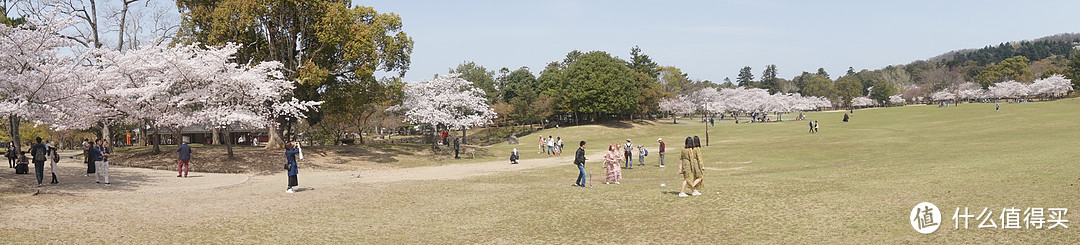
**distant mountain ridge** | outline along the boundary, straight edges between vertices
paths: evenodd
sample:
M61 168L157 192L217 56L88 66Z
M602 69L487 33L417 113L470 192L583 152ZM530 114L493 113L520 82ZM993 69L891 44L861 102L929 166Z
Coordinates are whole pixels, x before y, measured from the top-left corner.
M952 67L964 65L965 62L972 61L979 65L985 65L998 62L1011 57L1019 55L1025 56L1031 60L1040 60L1055 55L1068 56L1080 43L1080 33L1063 33L1027 40L1001 43L997 45L991 45L981 48L964 49L952 51L927 59L926 61L936 63L943 63L948 66Z

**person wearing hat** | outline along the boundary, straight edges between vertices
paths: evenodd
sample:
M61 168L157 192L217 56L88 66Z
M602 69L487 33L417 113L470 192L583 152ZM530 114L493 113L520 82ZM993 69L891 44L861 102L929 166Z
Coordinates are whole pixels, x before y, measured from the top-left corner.
M625 164L627 169L632 169L633 164L633 160L632 155L633 146L631 142L631 139L627 138L624 146Z
M647 156L647 151L642 144L637 146L638 152L639 166L645 166L644 159L645 161L645 156Z
M659 158L660 166L661 168L665 167L664 163L665 145L664 140L663 142L662 138L659 138L658 137L657 142L659 142L659 151L658 149L659 154Z

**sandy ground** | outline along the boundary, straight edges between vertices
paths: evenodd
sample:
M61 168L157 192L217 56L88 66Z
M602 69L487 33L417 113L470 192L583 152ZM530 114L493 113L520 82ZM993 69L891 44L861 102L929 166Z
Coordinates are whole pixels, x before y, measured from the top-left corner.
M210 223L235 217L247 217L270 214L285 209L294 209L312 203L329 203L344 199L359 198L364 194L355 192L358 185L378 185L407 180L439 180L460 179L506 172L559 166L571 167L573 154L563 156L523 160L514 165L501 161L396 169L365 169L361 167L351 170L317 170L305 169L305 162L301 161L297 193L285 193L287 178L285 171L262 175L238 174L190 173L188 178L178 178L176 171L121 167L110 167L111 187L94 183L94 176L85 177L86 166L75 159L64 157L59 164L59 186L48 185L50 175L31 194L11 195L0 198L0 212L7 220L0 224L0 243L28 242L16 237L48 231L55 240L35 238L31 241L71 243L126 241L125 237L140 237L130 233L144 228L155 233L173 226L186 226ZM14 175L14 169L0 170L0 180L36 186L32 165L30 174ZM107 227L92 233L85 232L85 227L103 227ZM594 162L602 156L594 151L589 158Z

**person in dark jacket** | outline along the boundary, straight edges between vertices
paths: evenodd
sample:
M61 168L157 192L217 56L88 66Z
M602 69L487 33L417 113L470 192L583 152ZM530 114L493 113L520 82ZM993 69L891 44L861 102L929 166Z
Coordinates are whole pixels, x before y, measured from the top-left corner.
M178 148L177 152L178 152L178 177L182 177L186 178L188 176L190 156L191 156L191 148L185 140Z
M105 182L105 186L111 186L109 175L109 163L108 158L111 152L109 145L109 143L102 139L98 139L96 142L96 146L91 148L91 153L95 160L96 169L95 174L95 183L101 183L101 178L103 177Z
M285 193L294 193L293 187L298 185L298 181L297 177L298 171L297 160L297 156L300 152L298 147L298 143L289 143L286 147L285 155L289 166L288 173L288 187Z
M46 157L49 153L49 147L42 143L42 139L38 137L34 140L38 143L31 147L30 153L35 169L35 174L38 186L40 186L43 180L44 176L44 165L48 157Z
M574 163L579 169L579 175L575 183L575 187L576 186L584 188L585 186L585 177L586 173L584 169L586 160L585 155L585 149L586 141L580 141L579 148L576 152Z
M87 164L87 170L84 176L89 177L89 174L94 174L96 171L95 160L92 156L90 149L94 147L91 144L88 139L84 138L81 146L83 151L84 163Z
M5 156L8 158L9 166L10 168L14 168L16 167L16 163L19 156L19 154L16 149L14 141L10 141L7 147L6 154Z
M460 143L460 138L456 138L453 143L454 153L455 159L460 159L459 155Z

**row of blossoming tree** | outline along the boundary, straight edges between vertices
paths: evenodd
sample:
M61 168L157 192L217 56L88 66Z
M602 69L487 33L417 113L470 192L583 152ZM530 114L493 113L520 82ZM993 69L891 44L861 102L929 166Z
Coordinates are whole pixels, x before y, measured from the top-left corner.
M910 98L910 102L936 102L959 100L964 101L992 100L1003 99L1020 99L1037 97L1042 98L1056 98L1064 96L1073 90L1071 80L1060 74L1056 74L1045 78L1036 80L1031 83L1023 83L1011 80L1005 82L995 83L984 89L979 84L970 82L963 83L946 90L932 93L928 99L921 97ZM852 98L851 103L852 107L869 107L881 105L876 101L865 96ZM894 95L889 97L888 103L895 105L901 105L909 102L900 95Z
M1035 97L1052 98L1063 96L1073 90L1071 80L1060 74L1056 74L1043 79L1039 79L1029 84L1022 83L1014 81L1008 81L994 84L985 89L977 84L969 82L961 84L949 90L936 92L931 95L931 101L962 100L1005 99L1019 99Z
M51 125L54 129L85 129L102 124L102 136L108 141L110 125L122 124L145 125L156 131L159 126L180 127L195 125L227 130L230 126L249 127L265 127L274 122L273 118L282 115L299 118L304 118L303 111L312 110L321 102L297 100L291 96L293 82L283 79L280 62L263 62L256 64L240 64L233 61L238 49L237 45L230 44L222 47L204 47L198 44L183 46L156 45L122 52L102 49L91 49L79 54L74 54L72 41L58 34L73 23L72 18L54 18L48 22L32 21L16 27L0 26L0 102L0 113L9 116L13 139L18 141L18 123L23 120ZM227 151L232 158L232 149L230 144ZM159 150L155 139L154 150Z
M661 110L677 115L699 112L709 114L733 112L738 113L774 113L778 115L800 111L809 111L832 106L832 101L822 97L808 97L795 93L782 93L770 94L767 89L737 87L720 89L712 88L706 88L698 90L686 95L680 95L676 97L662 100L659 104Z

